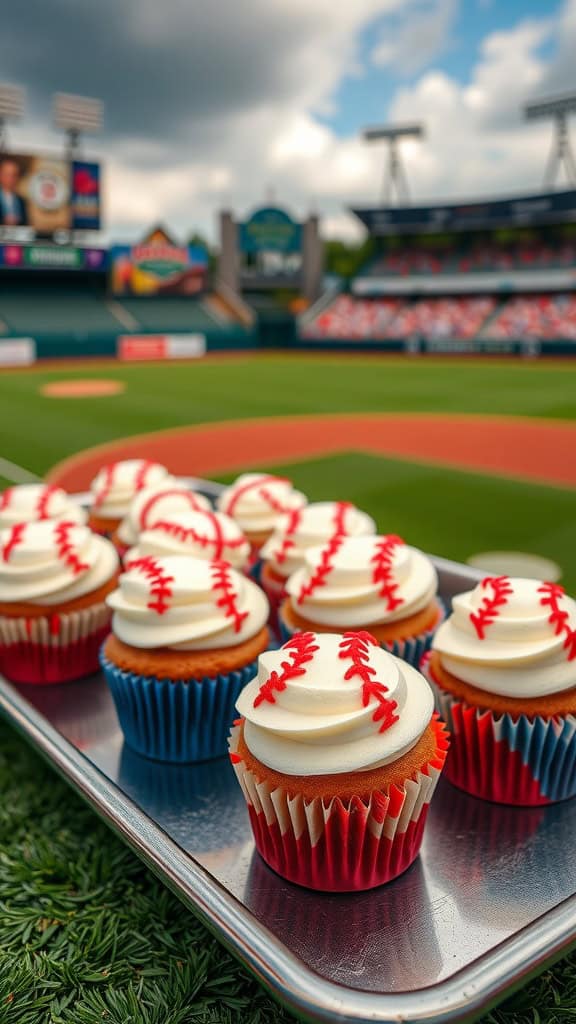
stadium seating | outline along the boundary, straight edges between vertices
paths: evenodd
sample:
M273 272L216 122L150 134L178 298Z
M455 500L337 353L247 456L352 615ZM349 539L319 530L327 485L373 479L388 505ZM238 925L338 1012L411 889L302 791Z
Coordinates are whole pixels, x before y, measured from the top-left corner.
M386 331L387 326L402 304L402 300L394 298L372 299L356 299L348 295L338 295L331 305L320 313L303 331L303 337L314 338L371 339L383 338L387 336Z
M576 244L570 242L554 245L538 242L502 246L487 242L480 242L465 248L429 249L422 247L403 247L376 258L365 273L375 276L455 273L563 268L576 265Z
M141 329L167 332L171 330L186 331L213 331L221 327L220 323L201 301L185 298L161 297L163 298L121 299L121 305L134 319Z
M493 296L420 299L414 302L405 302L397 298L357 299L348 295L339 295L303 332L303 337L366 340L407 337L414 335L435 338L455 338L466 339L474 337L495 310L497 301Z
M521 295L510 298L482 333L483 337L494 339L538 338L543 339L569 339L576 340L576 295L563 293L552 295Z
M4 333L8 332L24 334L70 332L118 332L122 326L108 308L104 298L89 292L72 291L68 293L58 290L51 292L44 288L24 290L0 291L0 320L5 325Z

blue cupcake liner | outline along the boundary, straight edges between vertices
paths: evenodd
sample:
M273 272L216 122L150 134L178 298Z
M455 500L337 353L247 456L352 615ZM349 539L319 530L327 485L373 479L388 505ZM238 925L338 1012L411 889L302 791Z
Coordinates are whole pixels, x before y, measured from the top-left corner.
M235 706L240 691L256 674L256 662L228 674L197 680L159 680L154 677L144 677L122 670L107 659L101 650L100 661L114 700L121 727L127 744L138 753L154 760L183 764L200 762L225 756L228 751L227 741L231 724L236 716Z
M440 620L434 628L414 637L388 644L381 642L380 646L393 655L400 658L418 669L423 656L430 650L433 638L436 630L445 617L446 607L444 603L440 598L436 598L441 608L442 614ZM285 643L299 631L289 628L282 615L281 607L278 612L278 623L281 645Z
M576 796L576 716L571 714L546 717L494 712L488 709L473 708L439 686L424 665L423 669L434 690L436 707L453 736L447 769L454 761L454 772L447 771L448 778L455 773L454 782L466 789L469 778L476 777L476 795L501 802L526 803L526 793L532 794L529 802L554 803ZM492 777L495 771L502 777L504 761L516 778L507 777L495 781ZM498 792L499 787L509 794L510 799L502 799ZM521 762L520 777L513 767ZM508 758L508 754L519 755L519 761ZM479 772L476 763L481 763Z

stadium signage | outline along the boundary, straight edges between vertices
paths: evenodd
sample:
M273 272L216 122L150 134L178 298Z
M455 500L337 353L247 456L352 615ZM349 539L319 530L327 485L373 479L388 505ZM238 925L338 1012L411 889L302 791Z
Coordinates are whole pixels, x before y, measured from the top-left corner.
M21 366L33 364L36 360L36 344L34 339L26 337L27 338L13 338L0 341L0 366Z
M362 221L372 235L383 235L445 230L491 229L495 228L559 223L576 220L576 190L464 204L437 205L424 207L353 209L353 213Z
M102 249L83 249L76 247L5 244L0 246L0 268L9 269L60 269L101 271L105 269L107 260L107 252Z
M118 296L143 295L190 295L203 291L207 284L208 259L206 251L198 246L179 246L161 237L157 242L148 240L133 246L114 245L111 250L112 292Z
M279 208L265 207L255 211L248 220L240 225L240 250L244 253L270 252L293 253L300 251L302 242L302 232L301 225L294 221L287 212Z
M7 232L24 227L30 229L38 236L49 237L60 231L100 229L100 166L94 162L56 158L33 153L1 152L0 157L0 224Z
M122 335L117 338L117 358L122 361L140 361L200 358L206 354L206 337L201 334L181 335Z

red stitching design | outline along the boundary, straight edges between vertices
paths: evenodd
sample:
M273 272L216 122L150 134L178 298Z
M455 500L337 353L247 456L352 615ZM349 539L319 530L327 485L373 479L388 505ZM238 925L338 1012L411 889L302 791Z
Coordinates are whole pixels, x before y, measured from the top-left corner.
M136 474L134 481L135 490L138 491L142 490L146 484L146 477L148 473L156 464L149 460L143 460L141 465Z
M93 507L100 507L104 502L108 496L112 487L114 476L118 463L112 463L102 468L101 472L103 473L104 479L100 490L95 494L93 502Z
M54 529L54 538L56 543L58 556L72 571L76 575L90 569L90 565L81 561L79 555L74 546L70 538L70 531L74 529L76 524L68 521L56 523Z
M36 513L38 520L46 520L50 518L48 511L48 506L55 493L61 489L57 487L48 485L41 491L36 508Z
M248 610L241 612L237 604L237 594L233 584L231 573L231 566L225 561L212 561L210 566L213 580L213 588L215 592L220 591L222 596L217 600L216 605L224 610L225 616L233 620L234 629L236 633L240 632L243 623L249 615Z
M360 677L362 684L362 704L366 708L371 700L375 700L377 705L371 719L376 723L381 723L378 732L384 732L400 719L396 713L397 703L384 695L389 690L384 684L372 678L376 673L376 669L368 664L370 652L370 646L379 647L378 641L367 631L345 632L340 645L339 657L343 659L350 659L352 663L345 673L344 680L348 681L356 676Z
M161 615L168 611L170 607L169 600L173 594L170 585L174 581L174 577L166 574L159 563L153 557L147 556L127 562L126 571L135 571L140 572L151 582L150 597L154 599L148 602L147 607Z
M500 613L501 608L508 603L509 596L514 592L508 576L503 575L496 577L487 577L482 580L481 587L485 589L489 586L493 592L492 596L485 596L480 607L477 612L471 612L469 618L475 629L479 639L484 641L486 628L494 622Z
M272 554L272 558L279 564L283 564L286 560L288 555L288 551L295 545L294 536L300 524L302 516L302 509L293 509L289 514L288 522L283 537L281 544L277 550Z
M280 692L285 690L289 681L305 674L306 670L304 666L313 660L314 654L319 648L316 635L311 632L297 634L281 647L281 651L287 651L289 660L283 661L280 667L282 671L273 670L265 683L261 686L253 704L255 708L265 702L275 703L274 691Z
M22 542L27 523L19 523L11 527L9 536L7 541L2 548L2 557L4 562L8 562L12 552L17 545Z
M0 495L0 512L8 508L15 488L10 487L3 491Z
M246 543L244 536L232 539L226 539L222 530L221 523L215 514L206 510L200 510L201 514L205 515L214 528L213 536L200 534L192 527L186 528L175 522L164 520L157 521L152 528L166 533L176 538L183 543L191 540L197 543L203 548L214 547L213 558L217 560L221 559L226 548L232 550L237 549Z
M249 482L236 489L228 499L226 503L226 507L222 510L232 517L235 509L240 500L253 489L257 489L260 495L270 506L274 511L283 512L290 511L282 506L270 495L266 488L266 484L279 482L290 483L289 479L268 475Z
M565 594L564 588L557 584L545 582L537 589L543 596L539 602L544 606L550 608L549 623L554 627L555 635L565 634L563 646L567 651L568 660L576 659L576 629L572 630L568 624L569 616L568 612L560 608L559 601Z
M405 599L396 595L400 584L393 577L392 565L395 553L398 547L404 545L403 539L396 535L386 535L377 541L375 553L371 561L374 567L373 574L373 582L380 585L379 596L387 601L387 610L391 612L405 603Z
M193 511L205 511L205 509L198 504L196 496L193 492L187 491L181 488L171 488L154 493L147 501L140 512L139 521L140 530L145 530L148 526L148 519L155 505L166 497L179 496L188 499L190 506Z
M334 520L334 532L321 552L319 564L307 584L303 584L297 598L297 603L301 603L313 594L315 590L325 584L330 573L334 567L334 558L341 546L344 539L347 535L345 520L346 511L351 507L351 503L345 502L337 502Z

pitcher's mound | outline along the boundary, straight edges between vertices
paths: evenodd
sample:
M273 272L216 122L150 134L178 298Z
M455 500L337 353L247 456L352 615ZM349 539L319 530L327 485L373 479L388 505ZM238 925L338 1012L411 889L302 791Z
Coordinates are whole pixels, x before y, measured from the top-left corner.
M60 398L74 398L101 397L119 394L125 391L125 386L124 382L111 379L75 379L50 382L41 387L41 392L45 397Z

